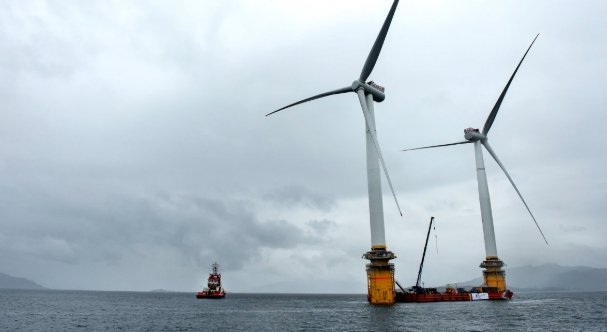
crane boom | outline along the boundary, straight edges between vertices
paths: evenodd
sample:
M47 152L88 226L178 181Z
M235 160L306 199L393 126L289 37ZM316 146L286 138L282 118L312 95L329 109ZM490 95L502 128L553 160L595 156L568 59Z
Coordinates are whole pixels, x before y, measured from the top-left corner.
M417 279L415 288L419 290L420 286L421 278L423 267L426 251L429 237L434 217L431 217L430 224L428 230L424 248L422 257L420 265Z

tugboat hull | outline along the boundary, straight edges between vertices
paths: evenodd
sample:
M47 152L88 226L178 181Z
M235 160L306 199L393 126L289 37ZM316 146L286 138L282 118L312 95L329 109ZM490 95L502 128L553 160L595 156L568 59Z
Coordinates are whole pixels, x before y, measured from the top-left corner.
M220 293L211 293L211 294L203 292L197 292L196 294L196 298L199 299L207 298L210 299L221 299L225 297L225 293L224 292Z

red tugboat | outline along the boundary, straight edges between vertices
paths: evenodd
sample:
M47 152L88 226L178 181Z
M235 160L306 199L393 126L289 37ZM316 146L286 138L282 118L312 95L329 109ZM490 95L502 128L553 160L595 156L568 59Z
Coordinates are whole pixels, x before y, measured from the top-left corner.
M219 266L216 262L212 266L212 271L209 275L207 285L203 290L196 293L196 298L200 299L205 298L217 299L225 297L225 292L221 284L221 275L219 272Z
M434 217L431 217L430 223L417 279L416 285L406 291L397 281L396 284L403 292L396 292L396 302L436 302L459 301L495 300L510 300L514 294L509 290L501 291L497 288L493 287L475 287L469 290L462 288L457 288L450 285L447 286L445 292L440 292L435 288L425 288L420 286L424 260L426 252L429 237Z

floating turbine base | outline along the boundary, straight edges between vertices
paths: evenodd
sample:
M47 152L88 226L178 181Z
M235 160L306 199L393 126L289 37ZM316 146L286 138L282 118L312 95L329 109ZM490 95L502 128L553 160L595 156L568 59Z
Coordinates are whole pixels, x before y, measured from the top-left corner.
M394 272L394 264L388 262L396 257L393 252L382 249L373 249L362 256L362 257L371 261L366 265L368 288L368 300L371 304L384 305L391 305L395 303L396 299Z
M488 287L495 288L500 291L504 291L507 290L506 285L505 271L501 268L506 264L502 261L496 257L487 257L486 260L481 263L479 267L484 268L483 273L484 280L484 284Z

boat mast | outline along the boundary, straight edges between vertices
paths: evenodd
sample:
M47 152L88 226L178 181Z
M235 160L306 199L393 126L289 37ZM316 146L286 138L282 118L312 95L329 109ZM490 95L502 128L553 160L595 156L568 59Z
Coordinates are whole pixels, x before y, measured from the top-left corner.
M429 237L434 217L431 217L430 224L428 230L424 248L422 258L420 265L417 279L416 284L416 289L421 287L420 286L421 278L423 267L426 251Z

